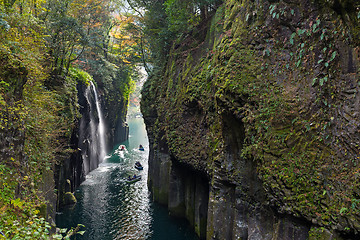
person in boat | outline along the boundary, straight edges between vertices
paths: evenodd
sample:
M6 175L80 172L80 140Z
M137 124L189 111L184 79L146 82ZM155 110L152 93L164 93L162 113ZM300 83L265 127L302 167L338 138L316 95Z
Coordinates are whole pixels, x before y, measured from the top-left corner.
M137 166L141 166L140 162L138 161L134 164Z
M125 146L123 145L122 145L120 150L125 150Z
M131 180L131 178L132 177L128 176L128 180Z
M144 150L144 148L140 143L139 148L139 150Z
M135 179L137 177L136 174L134 174L133 179Z

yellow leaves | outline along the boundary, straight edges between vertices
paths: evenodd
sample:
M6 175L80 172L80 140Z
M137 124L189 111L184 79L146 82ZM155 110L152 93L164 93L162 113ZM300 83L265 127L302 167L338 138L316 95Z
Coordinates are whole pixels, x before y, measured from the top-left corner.
M11 203L14 207L18 207L19 209L23 209L23 206L25 202L23 201L19 198L18 198L14 200L11 200Z
M114 16L114 17L117 22L117 26L121 28L123 28L127 26L129 24L134 24L135 21L140 19L138 19L138 17L133 16L135 15L127 15L129 16L121 15L118 14Z
M141 41L141 32L137 28L137 23L136 23L139 19L139 17L131 15L120 15L118 14L114 16L116 21L116 25L112 29L110 33L111 41L112 52L117 55L121 58L123 63L128 64L132 63L132 59L136 59L140 57L139 50L143 44Z
M7 206L5 205L1 207L0 208L0 213L5 213L5 212L7 208ZM1 215L0 214L0 216L1 216Z

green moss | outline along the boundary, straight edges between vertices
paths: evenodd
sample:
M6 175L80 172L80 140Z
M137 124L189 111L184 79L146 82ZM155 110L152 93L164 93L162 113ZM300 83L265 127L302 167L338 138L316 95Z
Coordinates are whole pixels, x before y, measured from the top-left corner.
M333 234L328 230L323 227L311 227L310 231L309 232L309 240L328 240L332 239L337 240L342 240L343 238L336 236Z
M64 195L64 205L71 205L77 203L77 200L73 193L69 192L66 192Z
M237 2L233 0L231 1L227 1L226 4L225 19L224 24L224 28L225 30L229 30L232 26L232 25L236 18L239 13L239 11L241 7L241 5Z
M218 8L214 17L212 18L210 27L205 41L211 43L216 39L215 38L216 34L221 32L223 27L223 23L225 11L225 6L222 6ZM209 48L212 49L212 47ZM211 44L209 45L212 46Z
M345 157L336 146L340 139L332 134L335 130L332 121L341 104L336 98L336 89L340 89L338 82L341 78L336 68L340 67L337 57L340 52L336 47L338 42L347 43L346 26L339 18L332 21L323 21L322 15L307 20L294 32L280 32L276 16L270 22L269 9L263 9L263 13L258 13L250 1L233 1L229 0L214 18L204 44L208 49L190 52L187 47L174 49L170 55L170 68L165 69L167 86L160 87L161 77L152 80L153 91L146 93L159 105L154 107L160 119L166 119L157 125L159 131L165 132L160 137L166 140L172 155L177 159L195 166L205 166L210 175L217 167L214 162L223 162L225 149L223 116L229 114L244 124L245 136L241 157L256 162L259 175L269 195L277 199L279 210L289 212L296 216L304 217L328 228L338 226L340 220L334 216L340 215L346 218L356 215L360 208L355 191L358 187L358 162ZM309 12L299 4L300 13L293 11L294 18L303 18ZM291 10L294 6L282 2L276 4L279 15L286 7ZM226 172L232 179L236 179L241 171ZM316 66L320 66L322 78L315 79ZM335 16L331 9L326 7L327 17ZM324 60L317 59L317 53L322 53ZM208 53L199 59L198 52ZM205 158L200 157L203 149Z
M212 239L214 235L214 223L213 216L211 213L210 217L210 219L208 215L207 224L207 228L206 239Z
M94 81L90 74L80 69L72 67L70 67L69 72L70 79L71 78L76 79L77 81L82 83L88 86L91 84L89 83Z

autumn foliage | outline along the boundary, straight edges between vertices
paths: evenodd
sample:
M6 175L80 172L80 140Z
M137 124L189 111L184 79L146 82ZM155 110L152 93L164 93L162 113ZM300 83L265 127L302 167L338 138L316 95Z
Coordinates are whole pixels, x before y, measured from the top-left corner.
M141 33L138 26L139 17L121 13L121 2L102 0L44 0L24 1L0 0L0 7L0 209L0 231L9 239L48 239L50 226L45 220L48 216L46 209L45 195L50 193L39 191L39 188L54 191L44 177L51 175L54 165L73 150L69 146L71 135L79 117L76 84L84 79L77 73L88 72L107 95L108 101L121 99L121 103L126 103L131 89L135 67L141 60ZM53 236L57 239L62 239L61 234Z

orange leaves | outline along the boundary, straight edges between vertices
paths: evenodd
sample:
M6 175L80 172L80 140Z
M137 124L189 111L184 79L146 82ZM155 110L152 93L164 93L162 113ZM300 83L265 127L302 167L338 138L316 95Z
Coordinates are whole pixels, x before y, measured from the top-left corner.
M85 16L88 14L92 14L93 16L102 14L106 13L105 14L109 13L107 4L109 3L108 1L92 0L84 0L86 1L80 0L74 0L71 4L72 14L73 12L73 17L78 17Z
M132 64L130 63L137 60L135 59L141 58L139 53L142 46L141 45L142 37L142 33L139 29L137 23L140 19L139 17L132 15L120 15L118 14L114 16L115 23L109 34L111 38L111 42L112 52L120 57L123 63L128 64Z
M109 1L93 0L74 0L71 4L69 10L69 15L78 20L81 25L90 31L91 29L95 29L103 27L106 23L106 19L110 18L111 13L109 4Z

